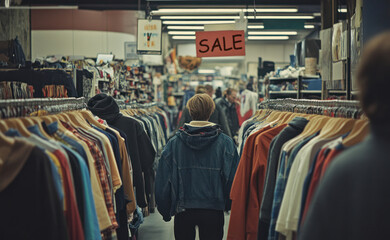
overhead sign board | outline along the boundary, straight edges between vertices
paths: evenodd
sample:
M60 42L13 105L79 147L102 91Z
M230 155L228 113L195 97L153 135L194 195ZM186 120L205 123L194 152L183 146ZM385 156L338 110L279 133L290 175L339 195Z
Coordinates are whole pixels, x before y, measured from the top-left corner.
M245 56L245 32L242 30L237 30L233 31L210 31L196 32L196 47L197 57L210 57L233 56Z
M162 47L162 35L161 31L162 29L162 25L161 20L138 19L138 23L137 44L137 54L138 54L161 55Z

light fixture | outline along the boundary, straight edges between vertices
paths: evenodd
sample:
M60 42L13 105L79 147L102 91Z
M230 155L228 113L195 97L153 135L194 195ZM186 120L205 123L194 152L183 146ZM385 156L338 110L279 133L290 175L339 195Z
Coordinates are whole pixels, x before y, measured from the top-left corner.
M261 9L256 9L256 12L276 12L274 13L279 12L289 12L291 13L298 12L298 9L296 8L259 8ZM254 9L252 8L247 8L249 9L244 9L244 12L254 12Z
M168 25L196 25L213 24L231 24L236 22L234 20L230 21L231 20L227 20L225 21L163 21L163 24Z
M205 19L240 19L240 16L162 16L159 18L163 20L172 19L184 19L188 20Z
M316 17L321 17L321 13L319 12L315 13L313 13L313 16Z
M172 39L179 40L194 40L197 38L194 36L172 36Z
M172 30L204 30L204 26L167 26L167 29Z
M339 11L337 12L343 13L347 13L347 8L342 8L337 10Z
M160 9L156 11L152 11L153 16L154 15L173 14L191 14L210 13L238 13L242 11L242 9L219 9L215 8L209 9L201 9L203 8L195 9L186 9L178 8L176 9Z
M168 34L171 35L195 35L195 31L168 31Z
M168 9L161 9L154 11L150 12L154 15L180 14L206 14L215 13L222 14L220 13L228 14L244 12L254 12L253 8L246 9L240 8L192 8L194 9L188 8L190 9L176 8L172 9L166 8ZM257 7L256 12L260 12L264 13L268 12L282 12L286 13L287 12L291 13L298 12L298 8L258 8Z
M211 69L199 69L198 72L200 74L214 74L215 72L215 70Z
M248 25L247 28L250 29L264 29L264 26L262 25Z
M313 29L316 27L313 25L304 25L304 28L307 29Z
M297 35L297 32L295 31L248 31L248 35Z
M266 16L262 15L260 16L256 16L256 19L314 19L314 16L308 15L297 15L285 16L287 15L279 16L274 15ZM255 16L246 16L247 19L255 19Z
M57 6L10 6L6 9L23 9L40 10L48 10L65 9L78 9L78 6L70 5L61 5ZM5 7L0 7L0 9L5 9Z
M287 40L290 38L287 36L248 36L248 40Z

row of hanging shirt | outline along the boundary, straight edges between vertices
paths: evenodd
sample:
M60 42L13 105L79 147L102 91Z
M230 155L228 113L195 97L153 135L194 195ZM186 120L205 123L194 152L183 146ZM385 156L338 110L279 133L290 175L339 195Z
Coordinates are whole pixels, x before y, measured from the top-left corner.
M154 177L152 168L155 155L152 143L146 133L133 136L127 133L134 131L130 126L125 129L100 124L88 110L80 110L45 116L6 119L0 121L0 213L0 224L4 227L0 234L0 239L104 239L128 239L136 230L142 219L142 214L137 206L145 207L154 201L146 196L152 196L152 188ZM136 179L147 175L149 173L150 179ZM136 168L150 161L149 166ZM20 225L21 218L29 224ZM145 114L149 114L147 110L141 110ZM156 127L161 121L150 127ZM139 184L146 182L150 185ZM130 118L123 113L125 118ZM67 100L69 105L73 104Z
M300 226L303 221L313 195L322 177L328 166L336 156L347 148L361 141L368 132L368 122L364 120L357 120L339 117L349 117L360 118L361 113L355 102L338 106L334 103L328 106L315 105L319 102L307 102L303 104L289 100L293 102L275 101L270 105L266 105L270 109L258 111L254 117L243 123L239 133L239 150L241 158L231 190L232 207L228 235L228 239L257 239L262 240L295 239ZM311 113L328 115L315 115Z

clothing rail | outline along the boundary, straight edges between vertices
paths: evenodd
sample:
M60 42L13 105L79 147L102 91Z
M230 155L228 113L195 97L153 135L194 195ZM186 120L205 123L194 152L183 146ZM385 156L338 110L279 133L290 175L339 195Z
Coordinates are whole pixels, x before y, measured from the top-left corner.
M120 109L126 109L131 108L129 109L138 108L149 108L157 106L158 104L157 102L147 103L141 104L136 102L126 103L125 100L116 99L116 101Z
M359 101L341 100L319 100L297 99L275 99L271 100L267 100L259 103L258 108L261 109L267 109L300 113L308 113L312 114L332 116L337 117L356 118L360 118L363 114L363 113L360 107Z
M28 116L32 113L42 110L47 112L53 114L66 111L79 110L86 108L85 97L77 98L72 97L70 98L44 98L22 99L14 99L0 100L0 118L24 117Z

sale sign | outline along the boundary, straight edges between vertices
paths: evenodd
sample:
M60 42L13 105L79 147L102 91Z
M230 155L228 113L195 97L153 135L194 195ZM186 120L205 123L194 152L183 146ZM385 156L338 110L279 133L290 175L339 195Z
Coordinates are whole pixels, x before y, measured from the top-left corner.
M230 56L245 56L245 32L242 30L234 30L230 31L210 31L196 32L196 47L197 57L207 57Z

